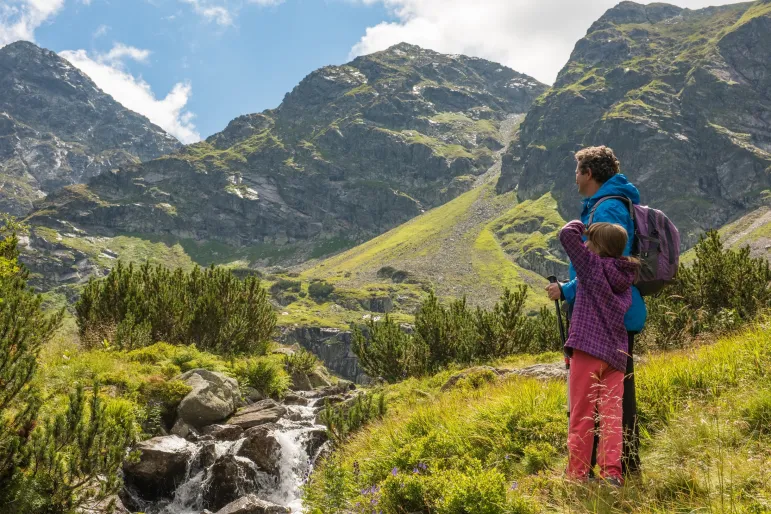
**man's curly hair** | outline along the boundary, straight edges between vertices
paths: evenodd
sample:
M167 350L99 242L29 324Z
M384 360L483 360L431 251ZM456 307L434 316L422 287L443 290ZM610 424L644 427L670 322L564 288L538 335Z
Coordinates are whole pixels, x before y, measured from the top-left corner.
M604 183L615 175L620 173L620 164L611 148L604 146L584 148L575 154L575 158L578 164L581 173L585 174L587 170L591 169L593 178L600 184Z

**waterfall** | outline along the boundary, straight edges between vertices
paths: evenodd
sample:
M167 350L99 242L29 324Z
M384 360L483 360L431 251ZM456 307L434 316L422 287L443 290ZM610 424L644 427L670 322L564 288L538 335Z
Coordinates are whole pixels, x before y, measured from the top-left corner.
M212 488L225 488L238 497L252 493L261 499L290 509L293 514L304 513L302 502L302 487L310 474L319 449L311 438L326 428L315 423L317 399L307 399L308 405L283 405L287 410L286 415L270 426L269 434L278 444L278 452L274 456L276 469L269 473L247 457L238 454L247 438L243 433L236 441L224 441L200 440L188 443L193 449L188 460L184 476L174 492L173 498L154 502L134 501L136 509L140 507L147 514L200 514L205 507L215 512L225 505L207 506L206 494L212 492ZM213 468L224 459L226 465L235 470L234 479L218 483ZM127 495L133 498L133 494L127 490Z

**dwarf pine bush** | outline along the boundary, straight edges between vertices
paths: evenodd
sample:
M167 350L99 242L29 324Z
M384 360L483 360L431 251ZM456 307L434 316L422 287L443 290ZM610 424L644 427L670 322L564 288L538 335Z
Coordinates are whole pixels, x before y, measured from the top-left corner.
M649 318L643 337L648 346L659 348L670 348L683 346L692 338L704 332L722 332L736 328L756 317L760 312L771 307L771 267L765 258L752 258L748 247L737 250L725 248L717 232L713 231L703 236L695 248L696 259L690 267L682 264L675 282L660 295L648 299Z
M106 278L89 282L75 307L80 337L86 346L96 346L106 339L122 349L140 348L156 341L164 341L174 344L195 344L199 349L221 354L263 354L276 325L276 316L259 279L252 275L241 281L228 270L218 268L196 269L188 273L178 269L174 271L147 263L138 268L119 263Z
M465 298L443 305L432 292L424 301L416 314L413 333L408 334L388 316L382 322L368 321L365 332L354 327L354 350L367 374L392 382L437 371L452 364L464 365L520 353L560 350L561 343L557 329L556 316L544 308L535 316L529 316L524 307L527 296L527 286L521 286L513 292L507 289L491 311L467 306Z

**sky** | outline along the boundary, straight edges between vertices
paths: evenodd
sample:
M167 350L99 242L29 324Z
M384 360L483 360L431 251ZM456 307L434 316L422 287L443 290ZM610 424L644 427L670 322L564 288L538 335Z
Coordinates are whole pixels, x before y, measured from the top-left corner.
M576 41L584 35L591 24L619 0L0 0L0 46L19 40L27 40L54 51L88 74L98 86L125 106L144 115L184 143L193 143L223 129L236 116L277 107L283 98L305 75L325 65L342 64L359 55L381 50L403 41L446 53L458 53L491 59L550 85L568 59ZM693 9L736 2L722 0L675 0L670 3Z

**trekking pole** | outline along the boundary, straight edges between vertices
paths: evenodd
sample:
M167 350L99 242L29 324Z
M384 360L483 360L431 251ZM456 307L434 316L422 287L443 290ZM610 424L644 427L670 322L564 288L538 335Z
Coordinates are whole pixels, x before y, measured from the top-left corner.
M568 372L567 381L567 415L569 421L571 408L570 405L570 387L569 383L570 371L570 358L567 350L564 346L566 342L566 338L562 320L562 314L560 306L560 299L555 300L555 305L561 341L563 346L563 353L565 364L565 368ZM551 284L558 283L557 277L552 275L547 278Z

